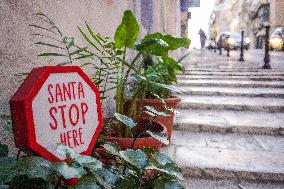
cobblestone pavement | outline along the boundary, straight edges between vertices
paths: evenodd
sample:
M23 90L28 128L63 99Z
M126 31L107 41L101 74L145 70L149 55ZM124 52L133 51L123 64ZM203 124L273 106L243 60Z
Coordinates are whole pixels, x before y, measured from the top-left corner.
M253 50L245 51L245 62L238 62L239 52L233 50L230 57L209 51L192 50L184 63L185 73L178 76L178 88L183 91L181 104L176 112L175 126L171 145L164 149L182 168L185 175L187 188L204 189L208 188L225 189L257 189L284 188L284 81L284 52L271 52L271 65L273 69L267 70L262 69L264 54L262 50Z

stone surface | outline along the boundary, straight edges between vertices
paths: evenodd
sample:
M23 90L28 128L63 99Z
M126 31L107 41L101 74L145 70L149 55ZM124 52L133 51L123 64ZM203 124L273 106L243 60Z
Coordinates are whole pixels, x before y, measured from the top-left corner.
M191 133L180 131L176 131L173 136L170 146L162 150L169 154L183 169L184 174L190 176L195 176L209 178L224 178L257 180L284 181L284 138L282 137L259 135L231 134Z
M213 86L228 87L254 87L273 88L284 88L284 84L283 81L260 81L242 80L243 81L235 80L225 80L202 79L198 80L179 80L178 85L179 86L210 86L215 87Z
M238 97L230 96L226 97L220 96L182 96L182 100L180 106L180 108L196 109L200 109L204 110L208 109L217 110L225 110L248 111L257 111L278 112L283 112L284 110L284 99L275 98L249 97Z
M273 135L280 135L284 134L284 113L278 113L256 112L251 112L229 111L194 110L177 110L175 118L175 128L177 129L196 132L212 132L225 133L229 132L240 133L266 134Z
M266 188L284 188L284 140L283 136L284 116L284 90L282 89L284 72L283 60L284 54L277 52L271 52L271 60L272 70L262 70L263 60L263 52L254 50L246 51L245 62L238 62L239 55L237 51L231 53L231 58L211 52L205 51L192 51L184 64L187 71L183 74L178 75L179 89L184 91L180 108L176 111L175 130L170 146L163 150L171 156L181 165L186 177L187 188L206 188L231 189L238 188L243 189ZM277 185L275 181L281 182ZM232 180L223 180L227 178ZM261 183L271 181L270 183Z
M185 177L185 185L187 189L282 189L284 188L284 184L280 183L274 183L268 182L263 183L258 181L254 182L241 181L229 180L220 179L220 180L201 179L197 178L191 178L187 177L186 179Z
M275 76L271 75L267 76L251 76L245 75L239 76L225 75L177 75L178 79L183 80L193 80L206 79L223 80L239 80L237 81L244 80L261 81L283 81L284 79L284 77L282 76Z
M189 95L193 95L214 96L237 96L258 97L267 97L284 98L284 89L278 88L248 88L228 87L194 87L192 86L188 87L182 86L184 87L178 87L184 94Z

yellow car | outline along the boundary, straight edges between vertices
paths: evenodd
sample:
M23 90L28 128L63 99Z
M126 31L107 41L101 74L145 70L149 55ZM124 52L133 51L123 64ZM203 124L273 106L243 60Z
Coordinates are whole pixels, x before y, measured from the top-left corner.
M269 41L269 45L271 50L284 50L284 27L282 27L275 29L275 30L272 34Z

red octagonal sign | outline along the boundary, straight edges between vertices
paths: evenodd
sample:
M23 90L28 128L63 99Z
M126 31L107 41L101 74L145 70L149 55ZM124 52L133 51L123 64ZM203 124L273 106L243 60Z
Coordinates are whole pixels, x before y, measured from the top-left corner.
M80 67L74 66L48 66L43 67L34 68L20 87L11 100L11 109L14 133L16 146L20 149L25 150L29 149L41 156L52 161L65 160L64 156L56 151L58 144L63 144L73 149L75 152L89 156L102 127L102 115L98 89L83 71Z

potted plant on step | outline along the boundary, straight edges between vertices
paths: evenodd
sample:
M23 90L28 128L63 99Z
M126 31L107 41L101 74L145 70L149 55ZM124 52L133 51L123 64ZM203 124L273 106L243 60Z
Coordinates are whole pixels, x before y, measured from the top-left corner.
M173 75L181 68L178 62L169 56L169 51L177 49L181 47L188 47L190 42L187 38L177 38L169 35L165 35L158 33L147 35L136 45L139 32L139 27L135 17L130 10L124 12L122 20L115 33L113 42L99 34L94 33L90 26L86 22L87 34L80 27L79 30L89 45L88 47L80 47L76 45L73 38L65 37L59 32L63 39L63 44L66 46L67 54L55 53L43 53L39 56L55 56L62 55L68 58L67 64L71 64L76 60L84 61L83 67L88 66L95 68L95 72L92 78L102 91L102 98L106 98L106 91L115 90L116 114L108 121L106 134L133 141L136 128L147 128L154 131L163 131L163 124L155 123L158 117L166 115L148 106L148 109L141 104L146 97L155 97L163 104L165 104L158 91L179 91L172 85L170 80L165 81L161 79L166 69ZM152 120L145 120L150 118L147 116L142 116L143 111L155 118ZM154 59L154 65L149 65L148 58L150 57ZM139 125L134 129L130 127L134 124L124 124L132 122ZM54 47L54 45L39 42L38 45L46 45L50 47ZM154 135L151 136L161 141L161 135ZM59 31L58 27L55 27L53 22L49 22L54 26L50 27ZM133 58L129 58L129 51ZM158 68L164 64L162 69ZM73 48L73 53L69 50ZM153 124L150 126L145 126L149 124ZM123 140L117 140L118 143ZM146 137L142 134L141 137Z

